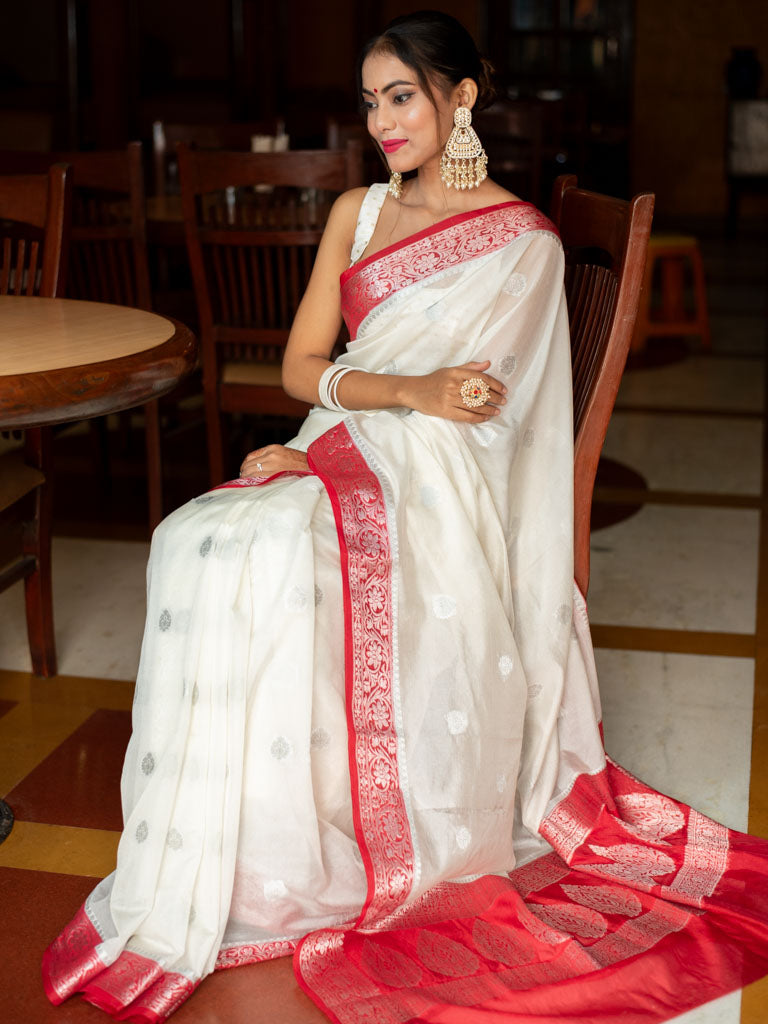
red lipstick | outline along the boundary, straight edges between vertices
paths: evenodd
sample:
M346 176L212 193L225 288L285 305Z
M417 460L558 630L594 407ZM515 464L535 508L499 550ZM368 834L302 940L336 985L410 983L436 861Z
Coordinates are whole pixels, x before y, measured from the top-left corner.
M396 151L407 143L407 139L395 139L393 140L386 140L381 143L382 148L385 153L391 153Z

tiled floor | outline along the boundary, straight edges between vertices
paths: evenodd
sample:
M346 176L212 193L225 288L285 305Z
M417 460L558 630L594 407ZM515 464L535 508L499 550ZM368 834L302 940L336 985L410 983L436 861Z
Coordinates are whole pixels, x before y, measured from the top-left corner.
M626 373L605 453L635 474L602 478L596 494L599 513L613 524L594 533L590 608L596 644L608 751L635 774L732 826L768 837L768 510L764 483L766 250L756 238L728 242L704 238L714 336L713 355L694 353L681 361L634 367ZM21 585L0 596L0 791L16 812L15 830L0 848L0 951L7 981L0 1002L0 1018L10 1024L104 1021L104 1015L77 999L55 1009L44 998L39 981L39 954L101 876L112 869L120 826L119 772L130 727L130 702L142 631L144 575L148 546L139 529L88 525L71 500L62 513L55 548L56 615L61 677L47 682L31 677L24 633ZM295 985L289 959L216 974L175 1017L179 1024L304 1024L325 1020ZM768 1018L768 983L762 982L677 1019L686 1024L764 1024Z

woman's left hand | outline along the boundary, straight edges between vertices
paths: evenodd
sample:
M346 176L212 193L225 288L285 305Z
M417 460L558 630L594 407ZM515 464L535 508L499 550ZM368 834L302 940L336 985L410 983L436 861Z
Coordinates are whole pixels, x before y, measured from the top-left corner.
M306 453L277 444L271 444L248 453L240 466L240 477L268 477L280 472L299 472L308 470L308 463Z

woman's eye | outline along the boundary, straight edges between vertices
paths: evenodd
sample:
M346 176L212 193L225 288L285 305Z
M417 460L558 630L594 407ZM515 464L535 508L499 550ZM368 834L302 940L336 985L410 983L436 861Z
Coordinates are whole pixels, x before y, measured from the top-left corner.
M399 94L394 97L394 103L398 104L402 104L406 102L414 94L403 93L405 94Z
M362 102L362 110L369 111L375 109L376 104L372 101L364 100Z

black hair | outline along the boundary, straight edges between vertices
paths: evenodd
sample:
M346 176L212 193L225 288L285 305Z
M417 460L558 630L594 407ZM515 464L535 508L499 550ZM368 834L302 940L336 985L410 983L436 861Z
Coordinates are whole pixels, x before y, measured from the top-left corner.
M465 78L472 78L479 88L475 108L480 110L492 103L496 95L492 82L493 68L489 61L481 57L470 34L456 18L437 11L423 10L396 18L378 35L369 40L362 49L357 66L358 97L362 97L362 67L365 60L372 53L390 53L415 72L419 84L434 104L432 87L436 86L445 93Z

